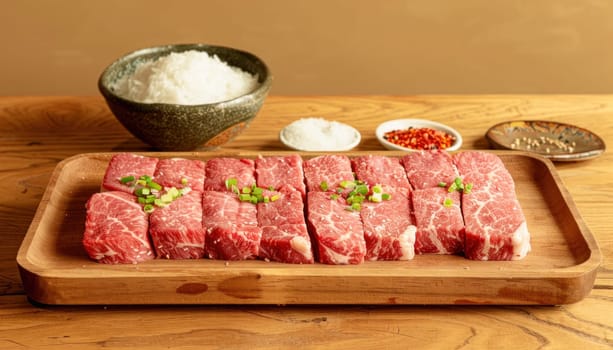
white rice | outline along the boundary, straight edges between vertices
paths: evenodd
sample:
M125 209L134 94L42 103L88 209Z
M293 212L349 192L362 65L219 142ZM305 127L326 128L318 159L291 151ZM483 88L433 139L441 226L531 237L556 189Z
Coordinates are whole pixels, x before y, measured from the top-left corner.
M216 55L212 56L205 52L192 50L179 53L172 53L153 61L148 61L138 66L133 74L124 77L116 82L114 89L118 95L130 100L146 103L164 103L190 105L211 103L229 100L246 94L254 90L258 83L257 77L236 67L230 66L219 59Z

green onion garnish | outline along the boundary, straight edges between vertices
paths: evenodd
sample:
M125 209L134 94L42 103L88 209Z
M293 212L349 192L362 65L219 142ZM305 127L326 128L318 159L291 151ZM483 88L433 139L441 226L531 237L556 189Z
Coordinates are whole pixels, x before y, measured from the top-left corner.
M323 191L327 191L328 189L328 185L326 181L322 181L320 184L320 189Z
M234 191L234 187L235 189L238 183L238 182L236 178L228 178L227 180L226 178L225 185L226 189L229 190Z
M472 183L468 183L467 185L466 183L463 193L468 194L470 193L473 187L473 184Z
M120 179L120 181L122 184L126 184L134 181L135 179L135 177L133 176L125 176Z
M453 206L453 200L450 198L445 198L444 202L443 203L444 206L448 208Z

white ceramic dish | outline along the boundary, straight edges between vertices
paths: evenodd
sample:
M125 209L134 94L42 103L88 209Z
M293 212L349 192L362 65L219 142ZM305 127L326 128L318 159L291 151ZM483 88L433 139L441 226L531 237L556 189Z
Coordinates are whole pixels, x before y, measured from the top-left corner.
M317 131L311 130L311 132L308 136L312 141L309 146L308 142L301 145L293 143L290 137L288 137L289 132L288 129L292 124L290 124L282 129L279 134L280 141L287 147L293 150L299 151L312 152L341 151L348 151L356 147L361 141L361 135L359 131L351 126L346 124L333 121L326 121L322 119L319 121L332 122L340 126L349 130L353 135L349 137L347 142L339 143L341 144L327 146L321 145L318 139L319 137L323 137L321 131ZM330 135L324 135L327 137L335 137L335 135L331 133ZM321 118L313 118L317 120ZM305 132L309 132L307 129Z
M455 151L461 148L463 140L461 134L456 130L446 125L436 122L423 119L398 119L396 120L390 120L383 123L378 126L375 131L378 141L386 148L392 150L410 151L413 152L419 150L400 146L388 141L384 137L385 133L396 130L404 130L410 128L429 128L445 132L451 135L455 138L455 142L449 147L444 150Z

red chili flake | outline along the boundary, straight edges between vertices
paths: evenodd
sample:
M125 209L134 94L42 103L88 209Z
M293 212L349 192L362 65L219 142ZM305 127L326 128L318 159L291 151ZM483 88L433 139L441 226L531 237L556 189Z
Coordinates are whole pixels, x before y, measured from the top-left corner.
M389 131L384 134L385 139L390 142L403 147L419 150L448 149L455 141L455 137L443 131L430 128L415 128L411 127L407 129Z

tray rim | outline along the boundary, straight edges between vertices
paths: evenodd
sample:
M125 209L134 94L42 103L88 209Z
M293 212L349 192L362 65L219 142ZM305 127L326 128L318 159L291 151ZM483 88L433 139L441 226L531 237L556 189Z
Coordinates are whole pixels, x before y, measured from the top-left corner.
M81 158L108 157L121 152L98 152L77 154L64 159L56 165L34 216L17 254L16 259L26 294L33 300L47 304L56 304L56 302L30 290L35 285L44 285L52 289L56 282L66 279L95 279L100 277L94 276L67 276L64 272L51 270L32 261L27 255L38 230L38 225L45 214L47 205L51 200L58 179L67 165ZM543 164L551 174L565 202L579 228L581 236L589 250L589 256L577 264L549 269L556 275L550 278L551 282L576 283L584 287L584 291L574 297L551 304L565 304L577 302L585 297L593 287L597 271L603 260L597 241L584 221L551 160L534 153L519 151L479 150L497 154L531 158ZM225 156L232 157L254 157L258 156L299 154L305 157L312 157L330 152L307 153L292 151L223 151L219 152L130 152L147 156L196 158ZM436 277L447 279L482 279L526 281L544 279L530 271L513 271L512 275L502 275L496 278L483 276L482 271L462 270L462 276L458 276L456 269L439 269ZM247 266L234 266L230 275L258 274L270 277L279 277L279 274L268 274L270 268L263 265L269 263L261 261ZM298 266L291 274L296 277L310 278L314 277L331 278L319 264ZM378 278L379 268L370 268L365 270L345 269L350 273L341 277L347 279L358 277ZM144 279L166 278L173 279L193 276L193 272L168 276L164 274L138 276ZM134 277L130 268L126 268L126 273L104 278L112 282ZM403 156L406 152L394 151L374 151L366 153L392 156ZM209 265L206 270L215 273L227 274L226 265L220 262L213 270ZM411 276L418 279L432 277L432 273L423 273L413 270ZM364 155L363 151L341 152L348 156ZM400 264L403 262L365 262L369 264ZM516 304L533 304L530 302L506 302L499 305ZM379 304L379 302L367 303L357 302L357 304ZM208 304L198 301L187 304ZM436 301L430 304L450 304ZM143 304L161 304L157 302L146 302ZM272 302L263 302L263 304L279 304ZM395 275L391 278L408 277ZM415 304L410 301L401 304ZM108 304L101 300L98 304ZM336 301L331 303L338 304L344 303ZM75 304L91 304L77 302ZM490 301L483 304L492 304ZM138 265L126 265L132 267ZM58 304L70 304L64 302ZM128 304L140 304L132 302Z

